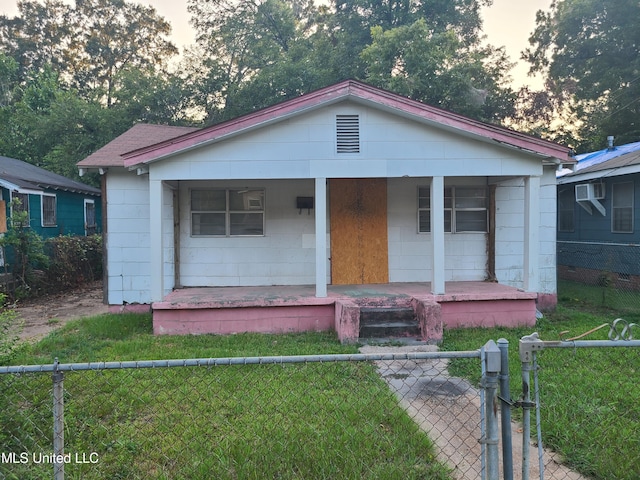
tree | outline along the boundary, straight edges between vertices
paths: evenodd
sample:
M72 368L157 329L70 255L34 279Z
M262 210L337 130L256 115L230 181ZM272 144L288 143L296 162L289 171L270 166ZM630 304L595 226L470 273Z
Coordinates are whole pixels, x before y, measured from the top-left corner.
M207 115L210 121L236 116L247 111L241 93L242 87L265 69L269 70L283 61L298 42L306 38L313 28L316 11L311 0L240 0L190 0L188 8L192 16L192 22L197 32L197 42L204 61L200 69L200 84L206 96L206 89L220 92L219 103L207 102Z
M116 118L120 118L123 124L132 124L142 122L147 123L181 125L189 125L194 123L193 114L198 115L198 106L194 101L193 89L185 78L176 73L156 72L151 69L133 68L128 68L120 71L116 78L119 88L113 99L111 108Z
M151 8L119 0L76 0L74 8L59 0L23 0L18 3L20 16L12 19L0 15L0 83L0 154L18 158L71 178L79 178L75 163L140 121L184 123L189 120L192 94L186 88L185 78L167 72L167 61L178 51L166 38L170 32L170 25ZM86 177L83 182L96 183Z
M97 102L86 102L75 91L66 89L61 84L58 76L50 67L45 66L42 71L25 81L24 85L18 85L10 92L11 102L0 109L0 116L3 120L3 127L0 131L0 154L28 162L70 178L80 178L74 164L106 143L118 133L118 127L112 120L112 113Z
M71 7L60 0L45 0L42 4L34 0L19 0L18 5L20 15L12 19L5 16L0 16L0 50L17 62L20 67L20 77L25 77L28 72L40 71L47 64L59 72L66 71L68 58L67 51L72 37L71 18Z
M48 259L44 252L44 240L30 228L28 211L21 209L21 202L16 197L11 204L12 214L10 218L8 231L0 240L0 247L10 247L14 259L12 267L12 273L16 283L15 291L17 297L26 297L36 282L34 277L36 269L47 264Z
M557 99L558 108L570 108L573 114L583 121L577 130L581 143L578 148L582 150L602 149L607 135L616 135L618 144L640 140L640 127L638 120L640 113L640 56L637 49L640 44L640 4L635 0L556 0L548 12L538 11L535 30L530 38L531 47L522 56L531 63L531 71L543 73L547 77L551 95Z
M169 59L178 52L176 47L167 39L171 31L169 23L157 14L154 8L123 0L76 0L74 8L59 0L45 0L42 4L35 0L23 0L18 2L19 16L12 19L0 15L0 49L17 61L21 68L21 78L27 77L49 65L68 86L74 88L86 99L100 99L107 107L111 106L114 95L118 87L116 79L119 72L128 68L149 68L164 70Z
M167 38L171 32L170 23L157 15L154 8L126 2L122 0L76 0L76 7L72 14L73 36L68 53L73 59L70 65L73 80L70 84L86 95L89 92L100 92L107 107L111 107L117 87L118 73L129 68L152 68L163 70L168 59L179 52Z
M479 12L481 6L490 4L492 0L333 0L335 15L330 29L335 40L336 53L345 66L351 66L345 73L346 76L364 78L367 66L362 60L359 53L373 41L372 29L377 28L387 31L400 27L408 27L419 20L423 21L428 37L448 33L456 37L460 43L466 47L477 44L480 38L482 22Z
M506 85L506 73L510 67L502 50L480 46L481 20L478 10L487 0L353 0L334 0L332 6L314 7L310 1L288 0L190 0L189 7L198 34L199 54L204 62L191 62L190 67L199 83L200 98L205 100L208 121L212 122L236 116L348 78L361 79L404 95L490 121L499 121L510 113L513 93Z
M385 31L380 27L372 28L373 42L360 54L367 66L367 81L405 96L433 105L487 121L497 122L511 113L512 93L506 85L505 73L509 67L504 51L465 45L453 31L435 33L422 18L410 25L402 26Z

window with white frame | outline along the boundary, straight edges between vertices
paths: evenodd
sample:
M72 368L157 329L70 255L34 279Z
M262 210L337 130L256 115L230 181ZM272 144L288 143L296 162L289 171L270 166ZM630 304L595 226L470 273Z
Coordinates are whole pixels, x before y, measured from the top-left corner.
M85 234L90 235L95 234L97 231L96 215L95 208L95 200L84 199L85 223Z
M57 225L56 207L57 201L55 195L43 194L42 197L42 227L52 227Z
M20 203L13 206L14 211L19 212L29 212L29 194L25 193L13 192L12 195L12 199L18 199Z
M633 216L634 186L633 182L626 182L622 183L613 184L612 195L612 233L633 233L634 228L633 221Z
M21 226L25 227L30 227L30 213L29 194L27 193L11 192L11 209L12 221L15 221L15 213L26 212L26 224ZM13 203L16 198L20 202Z
M259 236L264 235L264 203L265 193L264 189L247 188L245 189L194 189L190 191L191 219L191 235L196 236Z
M487 232L488 219L487 212L487 188L479 186L453 186L444 188L444 232L458 233L467 232ZM418 228L420 233L427 233L431 231L430 218L430 187L418 187Z
M558 196L558 230L561 232L574 232L575 199L575 193L573 184L560 188Z

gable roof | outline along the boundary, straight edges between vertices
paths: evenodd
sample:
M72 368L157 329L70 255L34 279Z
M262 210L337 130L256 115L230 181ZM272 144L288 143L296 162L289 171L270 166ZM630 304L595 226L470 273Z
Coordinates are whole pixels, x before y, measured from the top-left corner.
M577 171L566 174L558 179L558 184L573 183L606 177L618 176L635 173L640 173L640 148L627 150L628 153L620 154L609 159L583 168Z
M92 154L76 164L80 169L95 168L123 167L124 163L122 155L128 152L145 147L198 130L198 128L147 124L136 124L130 129L114 139Z
M570 149L564 146L505 128L485 123L403 97L354 80L347 80L222 123L191 132L153 145L149 144L124 154L124 166L131 168L160 160L193 149L217 142L227 138L325 106L347 100L369 105L434 126L456 132L463 135L521 150L552 160L558 159L562 163L573 163L569 156Z
M101 195L100 189L85 184L54 173L23 161L7 157L0 156L0 185L10 190L15 191L21 189L39 191L46 189L60 190L70 192L94 195Z

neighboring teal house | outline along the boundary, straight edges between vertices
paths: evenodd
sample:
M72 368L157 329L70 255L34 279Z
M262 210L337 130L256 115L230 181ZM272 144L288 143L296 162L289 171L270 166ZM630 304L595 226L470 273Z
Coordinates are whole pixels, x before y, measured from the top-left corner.
M11 201L17 197L23 202L20 208L29 210L30 228L45 238L61 235L88 235L101 232L101 193L100 189L75 181L25 162L16 159L0 156L0 235L7 231L9 220L12 214ZM0 251L0 267L5 262L1 251Z

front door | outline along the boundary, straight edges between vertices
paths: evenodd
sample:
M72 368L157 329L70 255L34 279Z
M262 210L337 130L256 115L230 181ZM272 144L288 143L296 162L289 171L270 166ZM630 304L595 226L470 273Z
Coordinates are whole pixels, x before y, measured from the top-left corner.
M387 207L387 179L331 179L329 183L331 258L331 277L333 285L387 283L388 279Z

